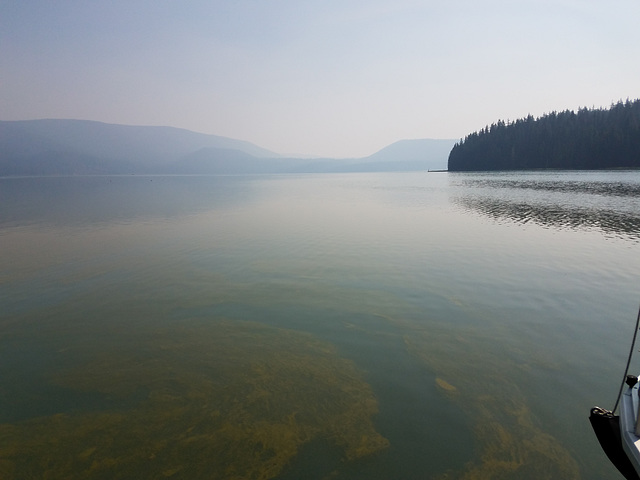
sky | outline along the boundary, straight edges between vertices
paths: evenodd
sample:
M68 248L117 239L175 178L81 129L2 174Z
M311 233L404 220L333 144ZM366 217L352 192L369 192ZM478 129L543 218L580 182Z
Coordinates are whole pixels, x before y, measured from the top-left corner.
M459 139L494 122L582 107L607 107L620 100L640 98L640 0L273 0L106 0L0 0L0 120L21 120L45 118L72 118L133 125L164 125L245 140L278 153L342 157L365 157L400 139L427 138Z

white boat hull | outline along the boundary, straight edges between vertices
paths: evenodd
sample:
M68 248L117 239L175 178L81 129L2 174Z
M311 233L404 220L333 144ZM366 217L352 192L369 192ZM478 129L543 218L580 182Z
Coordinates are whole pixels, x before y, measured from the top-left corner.
M638 410L640 401L639 392L640 383L636 383L633 387L626 388L621 398L620 405L620 430L623 449L631 462L637 474L640 476L640 438L638 428Z

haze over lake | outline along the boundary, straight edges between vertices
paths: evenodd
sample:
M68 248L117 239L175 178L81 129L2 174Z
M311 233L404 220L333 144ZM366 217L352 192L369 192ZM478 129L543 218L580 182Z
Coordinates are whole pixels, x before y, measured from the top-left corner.
M640 270L640 171L439 174L435 172L209 176L97 176L0 178L0 463L0 478L154 479L269 478L343 479L619 479L598 445L587 420L590 406L612 407L630 344L639 298L637 275Z

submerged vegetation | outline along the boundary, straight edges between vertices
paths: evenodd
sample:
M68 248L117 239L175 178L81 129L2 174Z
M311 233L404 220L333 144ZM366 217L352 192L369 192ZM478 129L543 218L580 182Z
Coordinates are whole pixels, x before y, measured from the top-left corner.
M279 475L303 445L320 438L337 446L345 459L354 459L375 453L387 447L388 441L374 430L371 418L377 411L377 403L371 389L351 362L337 356L331 346L313 339L310 335L248 323L220 321L196 326L129 332L125 338L114 336L108 341L108 347L96 352L77 345L67 352L87 361L53 374L49 380L72 391L99 393L103 407L90 412L78 405L65 412L0 426L0 478L19 478L114 479L135 477L140 479L179 478L269 479Z
M352 361L341 356L333 345L311 334L250 321L198 315L168 315L174 300L149 304L148 292L138 291L134 300L116 305L107 298L75 299L101 310L105 316L91 324L82 322L88 311L70 315L69 304L50 309L49 322L29 313L20 316L21 330L31 323L34 335L56 352L44 380L66 392L67 400L56 413L36 415L0 424L0 478L87 479L163 479L269 479L287 475L290 466L307 446L323 441L338 453L342 465L388 452L389 443L372 422L379 410L375 392ZM490 332L475 332L470 326L438 328L437 323L419 324L402 320L402 306L388 294L360 291L320 291L315 287L299 285L295 300L269 284L238 284L204 274L196 284L207 287L207 299L197 293L188 299L190 308L210 303L213 289L217 299L242 298L260 310L268 304L291 305L303 302L307 309L320 307L320 299L348 297L343 306L353 308L353 317L364 313L395 327L393 332L404 332L404 346L416 362L435 374L434 381L444 400L457 406L469 420L478 454L437 478L472 480L524 478L549 479L579 479L577 463L559 441L539 427L518 382L528 366L504 362L502 354L491 354L499 340ZM349 478L339 465L332 467L317 478ZM368 324L368 329L392 334L382 325ZM352 331L366 326L344 325ZM464 308L462 302L452 300L457 307Z
M529 365L505 362L503 357L492 353L496 339L466 326L458 335L448 329L440 330L432 326L428 329L405 337L407 347L416 357L441 375L436 382L444 396L459 406L468 417L474 419L474 436L480 452L475 462L469 462L462 470L445 473L439 480L487 480L524 478L577 480L581 478L578 464L557 439L543 431L536 423L527 400L515 379L525 374ZM531 363L544 360L531 358ZM455 362L446 359L455 358Z
M640 168L640 100L619 102L608 109L580 109L576 112L570 110L549 113L537 119L530 115L514 122L499 121L467 136L453 147L449 156L448 171L480 171L542 169L589 169Z
M55 326L40 322L30 314L21 315L22 326L33 323L35 335L56 351L45 380L66 392L67 401L57 413L37 415L0 424L0 478L90 479L159 478L182 479L272 479L285 474L305 447L321 441L332 446L344 464L388 451L389 441L376 430L373 420L379 410L375 392L352 361L341 357L333 345L308 333L253 322L192 315L167 321L166 304L149 305L140 291L137 300L116 305L94 299L88 302L107 312L112 323L84 324L72 316L60 324L60 318L68 312L68 305L51 310L51 319L58 319ZM561 443L538 427L517 381L526 370L526 366L504 362L500 354L491 355L499 338L464 327L458 333L450 326L440 329L436 324L420 325L402 320L398 303L383 293L378 305L367 291L351 291L353 314L366 313L406 333L403 344L416 362L434 373L435 387L469 418L478 455L438 478L473 480L521 478L579 478L577 464ZM222 298L242 296L260 309L262 303L296 304L295 299L283 298L270 285L239 285L205 277L200 280L220 288L216 295ZM297 299L319 298L317 289L300 286ZM329 470L317 478L345 478L345 472ZM188 302L195 308L202 300L198 294ZM335 298L341 292L326 292L321 297ZM349 330L362 328L345 324ZM375 330L385 326L368 325ZM451 300L462 309L464 304Z

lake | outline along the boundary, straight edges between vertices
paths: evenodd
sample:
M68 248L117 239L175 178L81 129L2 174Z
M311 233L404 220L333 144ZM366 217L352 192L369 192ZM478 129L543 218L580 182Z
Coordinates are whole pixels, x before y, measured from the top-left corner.
M590 479L620 478L601 450L587 420L591 406L613 407L629 349L640 297L640 171L501 173L410 173L244 176L125 176L0 178L0 478L139 479Z

